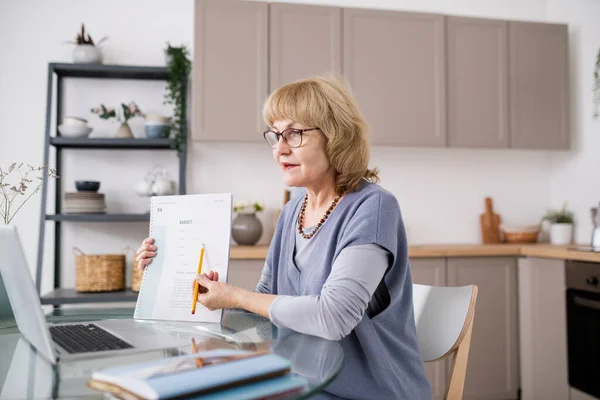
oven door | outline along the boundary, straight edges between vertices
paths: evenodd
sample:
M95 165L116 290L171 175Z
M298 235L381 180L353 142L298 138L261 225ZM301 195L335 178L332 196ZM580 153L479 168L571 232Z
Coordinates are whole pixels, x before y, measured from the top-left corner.
M600 399L600 294L574 289L567 289L566 293L567 311L568 370L569 382L570 386Z

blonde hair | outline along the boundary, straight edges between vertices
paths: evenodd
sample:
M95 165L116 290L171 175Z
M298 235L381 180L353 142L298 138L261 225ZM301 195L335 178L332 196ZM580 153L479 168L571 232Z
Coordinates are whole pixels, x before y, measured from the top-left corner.
M266 123L272 127L275 121L288 119L302 124L309 127L318 127L326 138L326 146L325 150L331 164L336 172L336 189L338 193L355 191L359 186L362 179L372 182L379 182L378 169L368 169L369 157L368 126L346 81L342 77L330 74L320 76L304 79L282 86L270 95L264 106L263 117Z

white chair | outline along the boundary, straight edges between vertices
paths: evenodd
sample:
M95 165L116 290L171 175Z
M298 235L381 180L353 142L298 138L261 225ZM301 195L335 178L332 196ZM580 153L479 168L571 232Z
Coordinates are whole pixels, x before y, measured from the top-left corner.
M478 288L474 285L458 287L442 287L413 284L413 298L417 337L423 361L428 362L440 360L454 355L444 398L448 400L462 399L465 378Z

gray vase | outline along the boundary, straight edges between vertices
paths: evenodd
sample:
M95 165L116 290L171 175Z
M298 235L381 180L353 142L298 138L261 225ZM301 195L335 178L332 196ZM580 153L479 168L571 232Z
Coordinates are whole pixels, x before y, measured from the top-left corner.
M263 229L262 224L254 212L250 214L240 214L233 220L232 227L232 236L235 242L239 245L255 245L259 240L262 234Z

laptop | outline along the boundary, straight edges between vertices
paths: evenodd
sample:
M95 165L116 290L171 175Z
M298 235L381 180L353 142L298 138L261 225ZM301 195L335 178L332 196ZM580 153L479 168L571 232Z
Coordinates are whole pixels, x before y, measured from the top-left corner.
M167 323L163 321L150 321L130 319L116 319L83 323L47 324L36 288L30 273L16 227L12 226L0 226L0 313L3 318L11 318L11 313L20 332L40 354L55 364L59 362L100 357L113 357L155 350L176 348L190 345L190 337L211 336L198 327L185 322L177 323Z

